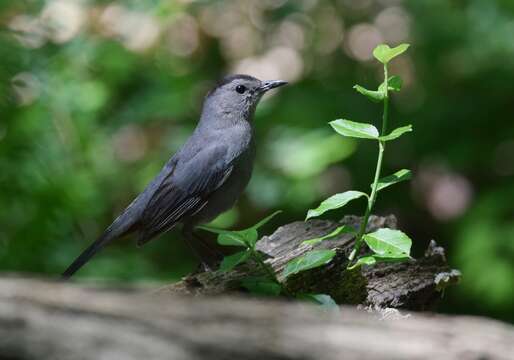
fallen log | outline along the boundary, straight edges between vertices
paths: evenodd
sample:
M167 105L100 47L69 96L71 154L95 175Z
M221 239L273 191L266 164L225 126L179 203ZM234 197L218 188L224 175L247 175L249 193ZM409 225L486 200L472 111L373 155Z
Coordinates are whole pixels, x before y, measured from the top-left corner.
M448 285L458 282L460 274L457 270L451 269L446 260L443 248L431 241L423 257L418 259L400 263L383 263L371 267L365 266L358 270L346 271L347 258L354 245L354 238L352 234L344 234L322 242L314 246L301 244L303 241L325 235L342 225L348 225L357 229L360 223L360 218L355 216L346 216L339 222L324 220L311 220L307 222L294 222L278 228L272 235L263 237L257 244L258 249L269 257L267 261L279 275L287 263L294 258L303 254L312 249L336 249L337 255L328 265L285 278L278 277L292 294L305 293L320 293L329 294L338 304L360 304L366 306L385 308L400 308L414 310L433 309L441 296L441 292ZM197 295L216 295L242 291L241 280L250 275L256 275L260 270L256 264L249 263L229 272L206 272L189 275L180 282L161 288L159 292ZM371 232L383 227L396 229L396 220L394 216L383 217L371 216L367 231ZM365 254L364 248L361 253Z
M338 310L323 310L319 307L299 302L259 299L238 296L190 297L168 294L161 296L135 289L111 290L81 286L75 284L5 277L0 279L0 359L5 360L90 360L121 359L125 360L158 359L190 360L195 359L337 360L344 359L440 359L511 359L514 352L514 330L512 326L495 321L472 317L455 317L412 313L404 317L395 310L369 313L352 307L342 307Z

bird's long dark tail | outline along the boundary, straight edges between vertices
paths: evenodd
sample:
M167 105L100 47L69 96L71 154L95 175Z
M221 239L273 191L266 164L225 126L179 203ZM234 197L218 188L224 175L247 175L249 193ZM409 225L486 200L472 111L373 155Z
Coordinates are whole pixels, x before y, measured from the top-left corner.
M62 274L62 279L68 279L84 265L99 251L107 244L114 239L110 232L106 231L104 234L93 243L76 258L73 262Z
M109 227L98 239L82 252L62 274L62 279L68 279L90 260L98 252L106 245L112 241L132 231L136 228L137 218L134 214L132 203Z

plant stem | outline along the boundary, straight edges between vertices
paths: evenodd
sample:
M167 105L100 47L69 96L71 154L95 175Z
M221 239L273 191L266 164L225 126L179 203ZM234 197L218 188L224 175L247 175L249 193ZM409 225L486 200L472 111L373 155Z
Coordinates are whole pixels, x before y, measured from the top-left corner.
M275 273L274 272L263 260L260 253L256 251L254 247L250 248L250 249L252 253L252 256L255 260L261 267L271 280L280 286L282 290L287 296L292 297L292 295L278 279Z
M388 71L387 66L388 65L384 64L384 73L385 81L384 79L385 87L384 99L383 118L382 129L381 134L384 135L387 129L388 115L389 96L388 95Z
M280 283L276 277L276 276L272 270L265 264L260 255L256 250L252 249L252 254L254 258L268 276L275 282L279 284L281 284Z
M355 257L359 252L367 226L369 218L376 200L377 195L378 183L380 177L383 158L383 154L385 150L385 141L379 140L378 143L379 149L375 173L370 196L368 197L368 201L364 216L360 226L358 234L356 235L354 248L348 257L349 261L347 269L351 265ZM385 135L387 130L388 112L389 99L388 92L388 74L387 65L384 63L384 82L385 86L384 95L384 100L381 135Z

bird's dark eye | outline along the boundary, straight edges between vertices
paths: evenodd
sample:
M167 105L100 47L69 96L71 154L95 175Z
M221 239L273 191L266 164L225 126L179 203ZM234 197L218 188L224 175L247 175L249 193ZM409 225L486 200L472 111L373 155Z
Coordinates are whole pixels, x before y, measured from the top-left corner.
M243 85L239 85L236 87L236 91L241 94L242 94L248 89Z

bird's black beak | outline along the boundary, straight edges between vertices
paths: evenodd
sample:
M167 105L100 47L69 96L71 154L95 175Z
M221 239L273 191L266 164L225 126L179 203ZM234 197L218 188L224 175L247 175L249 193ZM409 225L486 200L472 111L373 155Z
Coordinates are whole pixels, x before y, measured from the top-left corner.
M259 87L259 91L263 93L271 89L275 88L288 84L288 82L281 80L270 80L268 81L263 81L261 86Z

